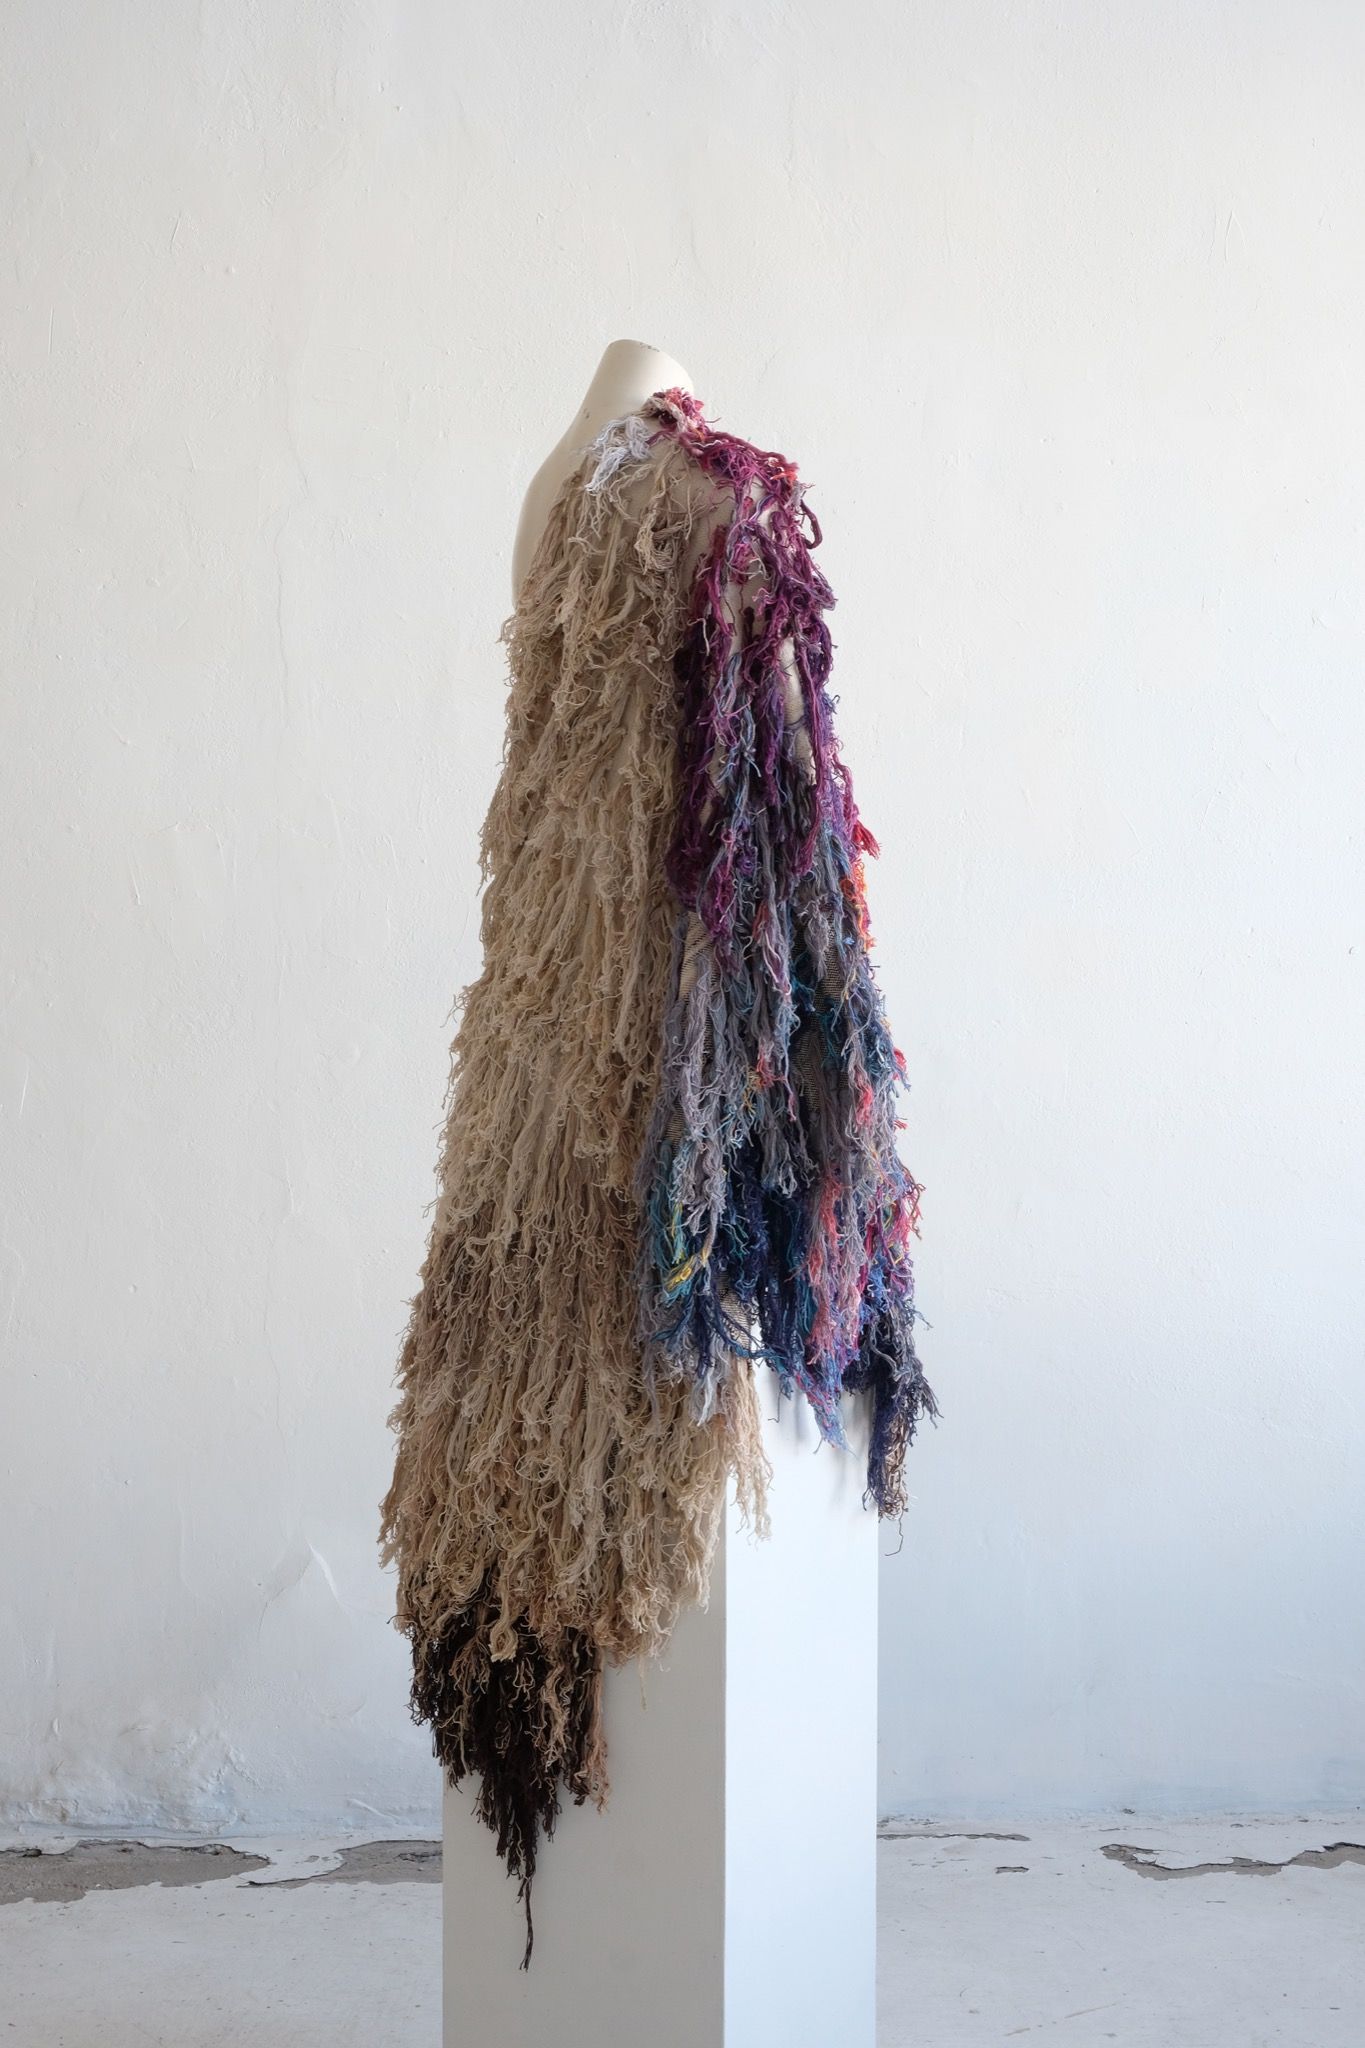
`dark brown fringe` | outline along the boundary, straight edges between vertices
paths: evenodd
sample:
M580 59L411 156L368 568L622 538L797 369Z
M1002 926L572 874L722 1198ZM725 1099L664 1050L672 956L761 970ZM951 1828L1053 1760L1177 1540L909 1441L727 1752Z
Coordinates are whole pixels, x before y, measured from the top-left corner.
M413 1637L412 1716L431 1726L434 1752L454 1787L472 1774L479 1781L474 1811L496 1835L498 1852L517 1882L526 1917L526 1943L521 1968L528 1969L533 1947L531 1895L540 1838L553 1835L564 1791L578 1804L605 1797L601 1716L602 1662L587 1635L567 1632L553 1657L523 1621L513 1625L516 1647L511 1656L493 1659L488 1646L497 1615L486 1581L477 1598L434 1637Z

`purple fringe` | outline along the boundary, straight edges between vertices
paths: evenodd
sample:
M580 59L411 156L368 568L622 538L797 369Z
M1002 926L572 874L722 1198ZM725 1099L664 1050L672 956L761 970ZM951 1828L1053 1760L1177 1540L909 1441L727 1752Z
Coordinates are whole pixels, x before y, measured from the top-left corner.
M832 726L830 588L812 556L821 534L791 463L711 427L689 394L659 394L645 411L719 485L731 504L699 572L692 627L678 656L681 787L667 875L680 903L673 1000L665 1025L663 1079L640 1177L647 1222L642 1278L644 1328L658 1358L696 1378L701 1412L710 1412L736 1357L770 1362L785 1392L803 1391L826 1438L841 1443L843 1392L870 1392L873 1421L866 1491L883 1515L904 1511L903 1461L920 1417L938 1412L916 1353L911 1238L917 1233L919 1188L896 1153L896 1098L905 1078L872 971L862 864L877 846L860 819ZM684 943L693 914L709 938L685 987ZM798 680L802 714L789 716L786 655Z

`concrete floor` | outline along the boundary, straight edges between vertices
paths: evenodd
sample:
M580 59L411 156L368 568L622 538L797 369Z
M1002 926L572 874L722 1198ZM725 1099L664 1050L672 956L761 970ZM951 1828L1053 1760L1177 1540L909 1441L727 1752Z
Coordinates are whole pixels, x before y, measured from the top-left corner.
M880 2048L944 2048L1018 2042L1096 2048L1360 2048L1365 2031L1365 1815L1161 1824L1129 1816L1078 1826L907 1824L880 1845ZM384 1844L352 1838L203 1845L37 1842L0 1854L0 2048L439 2048L440 1850L425 1841Z

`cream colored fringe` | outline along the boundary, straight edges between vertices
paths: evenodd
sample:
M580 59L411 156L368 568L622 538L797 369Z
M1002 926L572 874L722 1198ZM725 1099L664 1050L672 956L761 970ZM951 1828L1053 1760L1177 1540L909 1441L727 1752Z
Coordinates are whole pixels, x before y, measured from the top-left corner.
M482 834L484 970L465 993L456 1037L434 1225L400 1365L396 1470L383 1510L385 1555L399 1566L398 1620L415 1644L433 1642L468 1608L488 1613L482 1657L511 1658L528 1628L548 1661L542 1712L562 1718L560 1677L575 1631L609 1664L662 1648L684 1603L703 1600L729 1475L747 1511L761 1520L766 1468L751 1374L733 1373L730 1411L698 1423L686 1381L649 1374L638 1334L636 1173L657 1081L676 907L663 875L675 806L676 715L671 661L687 622L695 550L713 512L699 470L668 440L644 451L642 422L634 415L602 437L558 497L505 637L512 676L503 770ZM598 1728L579 1788L601 1799L607 1786Z

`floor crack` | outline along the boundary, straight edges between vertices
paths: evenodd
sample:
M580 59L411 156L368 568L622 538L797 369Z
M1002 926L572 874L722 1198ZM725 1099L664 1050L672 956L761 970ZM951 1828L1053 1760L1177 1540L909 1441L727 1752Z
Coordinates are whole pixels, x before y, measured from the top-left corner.
M1111 1843L1102 1846L1102 1855L1144 1876L1166 1880L1221 1874L1268 1876L1295 1867L1333 1869L1349 1863L1365 1866L1365 1844L1339 1842L1304 1851L1281 1861L1242 1857L1183 1866L1166 1865L1156 1859L1157 1851L1127 1844Z

